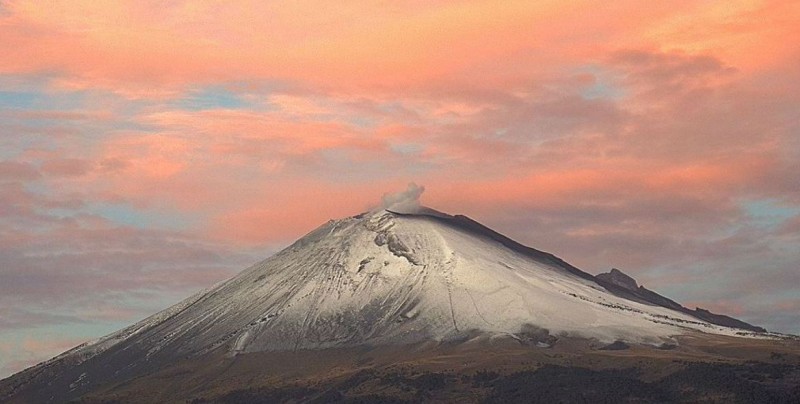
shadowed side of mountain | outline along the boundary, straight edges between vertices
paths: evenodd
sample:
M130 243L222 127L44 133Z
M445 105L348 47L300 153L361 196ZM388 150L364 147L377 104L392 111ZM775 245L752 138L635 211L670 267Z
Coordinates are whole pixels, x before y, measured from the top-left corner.
M623 289L627 293L652 304L682 312L713 324L756 332L767 332L764 328L750 324L741 320L725 315L713 313L707 310L700 308L692 310L672 300L646 288L642 285L638 285L635 279L616 268L612 268L611 272L599 274L595 277L600 284L613 292L614 290Z

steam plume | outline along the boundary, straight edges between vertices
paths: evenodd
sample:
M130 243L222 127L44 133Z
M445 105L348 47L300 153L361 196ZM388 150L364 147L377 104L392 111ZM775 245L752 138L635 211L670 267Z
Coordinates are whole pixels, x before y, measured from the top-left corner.
M382 201L381 208L402 213L415 213L419 211L421 206L419 200L420 196L425 190L424 186L420 186L413 182L411 182L405 191L394 193L387 193L382 196Z

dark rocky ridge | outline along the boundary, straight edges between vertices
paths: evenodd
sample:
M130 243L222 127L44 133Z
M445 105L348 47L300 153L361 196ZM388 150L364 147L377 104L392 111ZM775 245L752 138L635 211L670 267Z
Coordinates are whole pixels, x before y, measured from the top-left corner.
M596 275L597 279L605 282L612 283L623 288L634 291L638 289L638 285L635 279L629 276L616 268L612 268L610 272Z
M725 315L713 313L709 311L698 307L692 310L674 301L644 287L645 286L638 285L635 279L615 268L610 271L611 272L598 274L595 278L597 282L608 289L621 289L646 302L668 308L688 314L700 319L714 324L757 332L766 332L764 328L750 324L738 319Z

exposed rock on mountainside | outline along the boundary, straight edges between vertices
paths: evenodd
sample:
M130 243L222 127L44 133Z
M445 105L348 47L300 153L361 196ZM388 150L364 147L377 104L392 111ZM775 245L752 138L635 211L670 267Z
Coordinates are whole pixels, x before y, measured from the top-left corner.
M635 279L629 276L616 268L612 268L610 272L596 275L596 278L601 281L607 282L626 289L634 291L638 289L639 287Z
M724 315L716 314L701 308L689 309L676 302L657 293L638 285L635 279L615 268L610 271L611 272L598 274L596 278L600 284L612 291L616 290L619 291L616 287L622 288L633 296L646 302L679 311L710 323L727 327L739 328L745 330L757 332L767 332L764 328L752 325L743 321ZM622 293L623 296L628 293Z

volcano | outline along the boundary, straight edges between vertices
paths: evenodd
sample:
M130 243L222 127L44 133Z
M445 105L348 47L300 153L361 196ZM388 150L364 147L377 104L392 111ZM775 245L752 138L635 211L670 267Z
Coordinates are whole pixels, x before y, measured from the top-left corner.
M421 363L455 349L485 357L487 347L533 355L563 350L572 354L582 350L611 351L634 349L678 355L694 350L694 357L703 357L689 341L721 341L740 346L768 346L761 350L792 361L798 351L794 340L732 318L700 309L692 310L641 286L617 269L595 277L548 253L526 247L466 217L419 207L410 212L382 208L340 220L331 220L273 256L245 270L234 277L123 330L82 345L0 382L0 397L10 402L114 401L184 401L189 399L219 401L244 396L229 395L267 384L291 374L299 380L310 377L301 370L288 370L298 363L313 363L306 368L323 366L325 377L315 372L316 381L288 396L274 396L268 401L343 400L351 393L327 387L318 391L307 386L319 386L377 362L390 367L414 351L414 363ZM235 382L219 379L225 373L238 375ZM361 364L340 358L360 357L369 358ZM169 387L155 380L170 380Z

